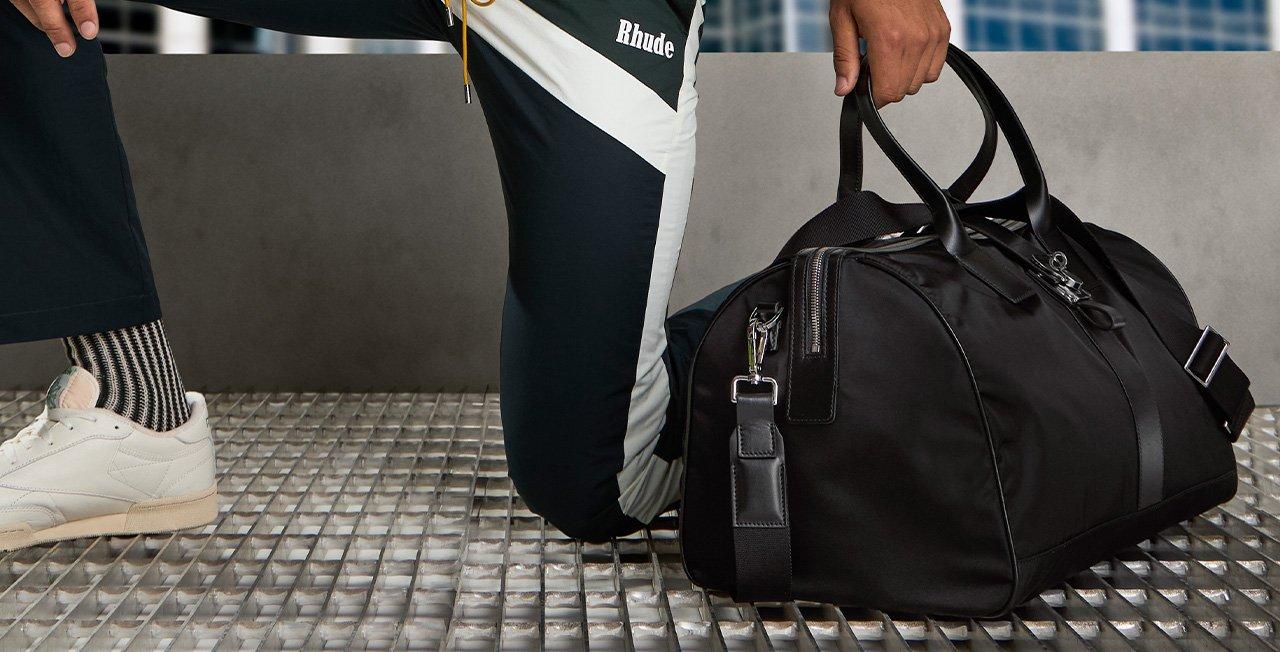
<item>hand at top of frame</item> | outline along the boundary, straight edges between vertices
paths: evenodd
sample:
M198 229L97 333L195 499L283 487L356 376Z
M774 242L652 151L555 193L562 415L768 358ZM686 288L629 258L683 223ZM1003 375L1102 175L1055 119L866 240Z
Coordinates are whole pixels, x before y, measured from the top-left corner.
M950 33L950 24L938 0L830 0L830 21L833 38L836 79L835 94L844 96L852 92L859 73L859 36L867 41L868 60L872 73L872 95L877 106L899 101L907 95L915 94L925 84L938 79L945 60Z
M46 33L53 44L55 51L64 58L72 55L75 51L76 43L72 25L63 10L63 0L9 0L32 24ZM94 0L66 0L74 24L78 26L79 34L87 40L97 37L99 21Z

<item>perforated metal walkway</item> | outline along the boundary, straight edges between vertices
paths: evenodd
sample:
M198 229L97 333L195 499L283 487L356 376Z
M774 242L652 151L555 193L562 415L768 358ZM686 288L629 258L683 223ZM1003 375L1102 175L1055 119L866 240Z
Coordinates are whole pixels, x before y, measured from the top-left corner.
M497 394L266 394L210 395L223 499L220 520L203 530L167 535L80 540L25 549L0 555L0 650L41 649L684 649L1038 649L1276 649L1280 604L1280 458L1276 410L1259 410L1236 448L1242 485L1236 500L1188 524L1169 529L1153 544L1125 551L1020 609L1007 621L950 621L814 605L759 606L739 605L693 588L682 572L671 514L649 531L606 545L583 545L567 539L525 509L506 477ZM8 438L40 410L38 392L0 392L0 428Z

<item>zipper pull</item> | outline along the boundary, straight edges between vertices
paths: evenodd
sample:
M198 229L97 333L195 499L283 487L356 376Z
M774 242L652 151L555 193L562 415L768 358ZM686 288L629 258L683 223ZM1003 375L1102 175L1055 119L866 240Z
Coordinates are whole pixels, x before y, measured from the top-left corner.
M1054 251L1047 261L1037 257L1031 258L1039 269L1031 269L1032 273L1042 280L1084 318L1092 327L1102 330L1117 330L1125 326L1125 319L1115 308L1093 299L1092 295L1084 286L1083 281L1068 270L1069 259L1062 251Z
M1092 326L1101 330L1114 331L1124 327L1126 323L1124 317L1115 308L1092 299L1083 299L1076 302L1074 306L1084 319Z
M1067 266L1069 262L1067 257L1062 251L1054 251L1047 261L1037 256L1033 256L1032 260L1038 268L1031 270L1034 274L1049 284L1054 291L1073 305L1080 301L1092 298L1091 294L1086 290L1082 281L1068 270Z

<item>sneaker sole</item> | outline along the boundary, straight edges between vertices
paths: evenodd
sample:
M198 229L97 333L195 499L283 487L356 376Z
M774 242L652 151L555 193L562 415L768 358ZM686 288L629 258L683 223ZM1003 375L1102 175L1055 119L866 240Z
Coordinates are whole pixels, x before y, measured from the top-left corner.
M49 542L88 537L126 535L167 532L203 526L215 520L218 514L218 495L216 483L202 491L175 497L138 502L125 513L112 514L82 519L39 530L32 530L28 523L19 528L0 532L0 551L7 551Z

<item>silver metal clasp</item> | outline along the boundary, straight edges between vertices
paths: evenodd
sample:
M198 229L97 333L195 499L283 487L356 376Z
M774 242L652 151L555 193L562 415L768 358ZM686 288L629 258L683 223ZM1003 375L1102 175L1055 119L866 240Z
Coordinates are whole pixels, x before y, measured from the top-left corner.
M1197 343L1184 365L1186 372L1203 387L1207 389L1213 380L1227 356L1231 345L1229 341L1211 326L1206 325ZM1202 378L1191 368L1205 344L1210 333L1216 334L1223 344L1209 372Z
M763 384L767 384L771 386L770 392L773 405L777 405L779 398L779 387L777 381L771 377L755 376L757 377L745 376L735 376L733 380L731 391L731 402L737 403L739 394L739 384L744 382L757 386Z
M734 377L731 389L731 401L737 403L739 384L745 382L753 385L770 384L773 404L777 405L779 393L777 380L761 375L761 369L766 353L776 351L778 347L778 333L783 311L781 304L775 304L770 307L757 306L751 312L747 326L747 374Z
M1092 298L1092 294L1085 289L1083 281L1068 270L1068 258L1063 252L1057 251L1052 253L1048 261L1043 260L1035 255L1032 259L1038 269L1030 270L1050 285L1054 292L1058 294L1072 304Z

